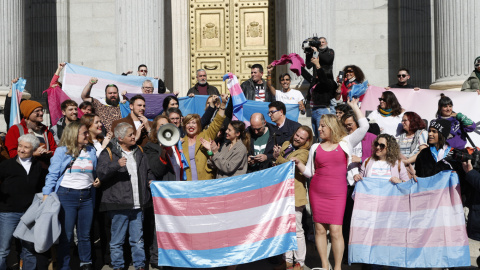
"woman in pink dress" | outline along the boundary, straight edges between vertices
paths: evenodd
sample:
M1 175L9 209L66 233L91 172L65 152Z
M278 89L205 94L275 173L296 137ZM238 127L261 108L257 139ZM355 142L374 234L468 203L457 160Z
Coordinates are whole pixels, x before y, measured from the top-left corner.
M359 124L359 128L349 135L334 114L326 114L321 116L319 131L319 136L323 142L312 145L310 150L308 160L306 165L299 161L294 159L299 170L305 177L312 177L309 193L310 202L315 225L315 241L322 263L322 268L329 269L327 249L327 230L329 230L331 238L335 264L334 269L341 270L341 263L345 246L342 233L342 225L347 193L347 168L351 161L352 147L361 142L369 127L368 121L358 107L358 99L347 101L356 114Z

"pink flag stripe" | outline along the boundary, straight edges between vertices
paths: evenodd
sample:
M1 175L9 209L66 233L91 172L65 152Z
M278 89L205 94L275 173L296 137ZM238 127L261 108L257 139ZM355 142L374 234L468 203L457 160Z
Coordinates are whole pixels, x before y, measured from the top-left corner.
M377 229L357 227L353 227L350 229L356 233L350 234L349 244L357 244L371 246L392 246L412 248L432 247L455 246L469 246L468 239L465 234L465 225L456 225L458 226L446 227L420 228L413 229L401 228L381 228Z
M260 206L275 202L285 197L294 197L294 189L289 188L290 185L280 182L280 183L262 188L248 191L231 194L212 197L192 198L178 198L180 199L169 198L153 197L153 202L156 207L154 209L155 214L160 215L183 216L198 216L205 215L206 212L211 215L232 212ZM289 181L293 185L295 181Z
M374 212L399 212L420 211L428 209L435 209L442 206L449 206L462 204L461 198L457 195L460 193L460 185L455 185L439 190L433 190L416 193L410 195L398 196L384 196L372 195L361 193L355 193L355 200L368 201L372 203L355 204L355 209ZM410 200L412 201L410 206Z
M236 85L235 83L232 88L229 88L230 92L232 96L240 95L242 92L243 94L243 92L240 86L237 81Z
M185 233L169 233L157 231L157 241L159 249L192 250L204 250L221 248L253 243L291 232L296 232L295 219L295 215L291 214L275 218L263 223L235 229L211 232L191 234Z

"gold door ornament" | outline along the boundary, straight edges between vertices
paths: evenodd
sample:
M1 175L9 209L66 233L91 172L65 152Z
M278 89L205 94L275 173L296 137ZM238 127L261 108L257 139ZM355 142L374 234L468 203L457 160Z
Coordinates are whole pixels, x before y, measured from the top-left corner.
M257 22L251 22L247 27L247 37L262 37L262 25L261 25Z
M207 23L203 29L203 38L209 39L218 38L218 29L215 25L214 23Z

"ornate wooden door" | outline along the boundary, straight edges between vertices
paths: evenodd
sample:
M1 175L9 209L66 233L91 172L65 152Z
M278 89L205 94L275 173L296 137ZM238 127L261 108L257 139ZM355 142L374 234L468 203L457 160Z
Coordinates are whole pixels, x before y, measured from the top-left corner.
M235 0L190 0L190 18L191 79L192 85L196 83L196 69L206 69L209 84L216 86L220 92L226 92L226 85L222 80L223 75L229 72L234 73L241 82L250 78L250 67L256 63L262 64L266 73L266 67L273 58L275 46L274 41L274 0L255 1Z

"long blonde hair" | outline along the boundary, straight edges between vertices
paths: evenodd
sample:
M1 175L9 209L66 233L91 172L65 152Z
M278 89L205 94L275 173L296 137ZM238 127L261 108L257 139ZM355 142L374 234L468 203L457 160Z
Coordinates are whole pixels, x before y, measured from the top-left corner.
M74 157L78 156L80 152L80 150L78 147L78 138L79 130L82 126L86 126L85 125L79 121L75 121L67 125L64 130L60 141L59 146L64 146L68 149L67 150L66 154L68 154Z
M321 120L323 120L325 124L329 129L330 127L331 134L331 136L330 141L334 144L339 143L346 135L347 137L347 133L344 127L341 122L337 119L336 115L332 114L325 114L321 116Z

